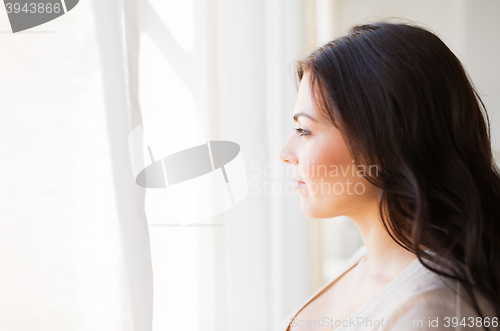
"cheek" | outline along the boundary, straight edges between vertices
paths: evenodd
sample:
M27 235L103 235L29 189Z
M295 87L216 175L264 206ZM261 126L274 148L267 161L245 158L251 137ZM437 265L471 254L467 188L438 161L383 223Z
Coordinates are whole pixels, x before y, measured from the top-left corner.
M342 182L348 178L352 178L352 172L354 164L346 146L342 141L334 141L327 144L319 145L310 152L306 157L303 169L303 177L307 184L307 181L314 182Z
M301 154L300 167L301 177L307 185L297 191L301 197L301 208L305 215L312 218L328 218L343 215L348 215L353 210L370 204L380 193L379 189L374 186L363 177L363 167L358 168L354 162L343 139L332 139L314 144L314 148L309 148Z

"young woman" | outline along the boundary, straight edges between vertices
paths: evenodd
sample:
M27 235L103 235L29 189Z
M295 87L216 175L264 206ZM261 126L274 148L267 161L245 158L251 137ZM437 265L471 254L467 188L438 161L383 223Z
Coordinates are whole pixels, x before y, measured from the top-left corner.
M315 293L285 320L279 331L382 330L492 330L499 329L500 303L500 175L492 157L488 118L482 102L458 59L437 36L423 28L407 24L379 22L352 27L349 34L327 43L299 62L297 71L300 83L294 114L297 126L280 153L280 158L295 167L294 178L303 213L310 218L329 218L342 215L348 216L358 227L365 244L352 258L344 272Z

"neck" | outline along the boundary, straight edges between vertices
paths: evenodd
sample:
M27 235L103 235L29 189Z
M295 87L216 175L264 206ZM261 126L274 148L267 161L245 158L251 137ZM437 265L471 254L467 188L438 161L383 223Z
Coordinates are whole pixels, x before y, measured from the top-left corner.
M367 255L363 262L363 268L367 277L373 277L387 279L392 279L401 272L416 259L416 255L406 250L397 244L391 237L383 225L380 217L377 202L367 205L362 209L357 209L355 213L347 215L355 224L360 232L367 250Z

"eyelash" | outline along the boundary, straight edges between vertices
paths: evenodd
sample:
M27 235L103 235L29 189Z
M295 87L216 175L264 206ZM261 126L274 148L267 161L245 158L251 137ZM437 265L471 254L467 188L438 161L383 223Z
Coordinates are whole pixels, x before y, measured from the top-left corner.
M310 132L301 128L293 128L295 131L300 133L300 136L305 136L310 134Z

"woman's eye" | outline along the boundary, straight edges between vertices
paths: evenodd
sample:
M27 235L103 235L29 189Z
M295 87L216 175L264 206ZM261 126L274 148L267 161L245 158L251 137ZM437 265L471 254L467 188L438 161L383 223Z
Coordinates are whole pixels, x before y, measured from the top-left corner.
M309 135L310 133L310 132L301 128L293 128L295 131L300 133L300 137L301 136Z

